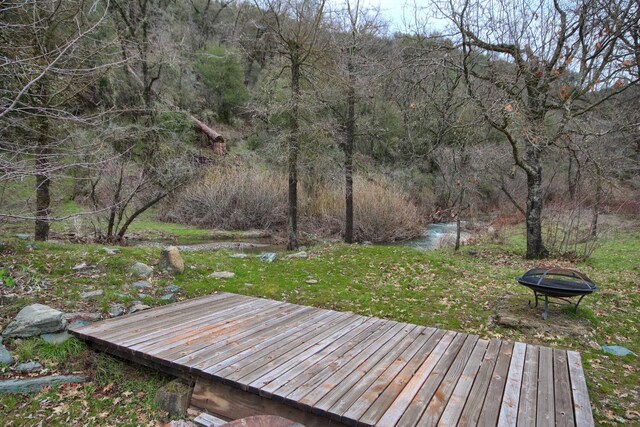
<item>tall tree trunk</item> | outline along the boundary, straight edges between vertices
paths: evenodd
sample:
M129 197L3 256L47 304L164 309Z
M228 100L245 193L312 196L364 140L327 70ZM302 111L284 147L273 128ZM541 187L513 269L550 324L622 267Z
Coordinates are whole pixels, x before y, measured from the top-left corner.
M38 138L38 145L36 154L35 165L36 172L35 176L36 180L36 209L35 232L35 240L42 241L47 241L50 228L49 218L50 210L50 184L49 171L50 167L49 158L49 150L48 142L50 129L48 119L44 116L39 118L40 122L38 128L39 133Z
M298 248L297 227L297 210L298 206L297 193L297 167L300 144L299 125L300 77L300 64L294 59L291 64L292 109L290 118L291 136L288 147L288 239L287 250L293 250Z
M349 58L348 67L348 72L349 84L347 98L348 107L346 129L346 140L344 146L345 161L344 165L345 181L345 227L344 242L353 244L354 205L353 207L353 151L355 140L355 104L356 100L355 93L355 76L353 63L351 58Z
M537 147L531 147L528 151L527 163L530 165L532 170L527 172L527 191L526 214L526 222L527 244L526 258L531 259L537 259L546 257L548 252L543 243L542 234L542 218L543 200L542 171L540 153Z
M590 233L591 237L597 237L598 229L599 212L602 201L602 180L601 169L598 163L594 162L596 170L596 185L595 198L593 208L593 214L591 228Z

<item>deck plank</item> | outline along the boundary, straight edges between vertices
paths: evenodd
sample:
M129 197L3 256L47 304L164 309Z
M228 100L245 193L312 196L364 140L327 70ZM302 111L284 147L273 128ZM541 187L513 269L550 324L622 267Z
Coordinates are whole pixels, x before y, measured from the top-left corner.
M527 347L522 381L517 425L524 427L536 427L536 422L537 395L538 379L538 372L539 346L528 345Z
M496 340L486 341L472 335L276 301L225 293L216 294L168 305L70 330L72 334L118 356L188 379L197 379L199 386L193 401L202 408L230 418L244 414L267 412L282 416L290 415L310 425L407 426L445 426L498 425L538 426L549 425L591 427L594 422L579 353Z
M516 425L518 416L518 409L520 398L520 393L526 353L526 344L517 342L514 346L503 397L498 420L498 427L507 427Z
M572 351L567 351L568 362L573 400L575 423L577 427L590 427L594 426L593 416L581 360L579 353Z
M438 422L438 426L444 427L451 426L455 426L460 418L461 414L472 387L473 383L482 363L482 361L489 345L489 341L480 339L478 340L474 349L450 397L446 403L446 406Z
M543 347L540 348L539 363L538 385L537 394L537 418L536 425L541 427L552 426L555 424L554 394L553 373L553 354L551 348Z
M566 351L555 349L553 351L553 367L554 385L555 407L555 425L559 427L571 427L575 426L573 414L573 405L569 372L568 360Z

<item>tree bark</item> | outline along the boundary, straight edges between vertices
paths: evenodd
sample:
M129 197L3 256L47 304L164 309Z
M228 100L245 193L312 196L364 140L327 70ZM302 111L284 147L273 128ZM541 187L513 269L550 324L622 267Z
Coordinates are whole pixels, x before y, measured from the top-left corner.
M543 187L542 186L542 171L540 153L537 147L530 147L528 150L527 163L531 166L531 170L527 172L527 185L526 222L527 244L526 258L531 259L539 259L547 256L548 252L543 243L542 234Z
M43 116L39 119L38 133L39 131L35 163L36 175L35 173L36 183L36 203L35 240L40 241L47 241L50 229L49 217L50 213L50 183L49 170L50 166L49 159L49 149L48 144L50 128L48 119Z
M300 79L300 63L292 57L291 66L292 109L290 119L291 135L288 147L288 239L287 250L294 250L298 248L297 224L297 210L298 206L297 193L297 171L298 157L300 145L299 124Z
M353 207L353 151L355 140L355 105L356 101L355 92L355 76L353 63L351 58L349 58L348 67L348 75L349 83L347 98L347 103L348 109L347 113L346 134L346 138L344 146L345 161L344 165L345 181L345 227L344 242L353 244L354 205Z

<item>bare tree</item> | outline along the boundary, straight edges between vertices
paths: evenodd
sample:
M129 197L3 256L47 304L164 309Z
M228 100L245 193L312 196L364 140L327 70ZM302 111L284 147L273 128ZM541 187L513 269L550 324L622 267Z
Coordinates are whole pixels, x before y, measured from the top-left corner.
M637 25L638 2L631 0L616 1L592 0L566 4L556 0L530 0L516 3L500 0L486 6L478 0L450 0L445 3L438 3L439 10L454 24L464 54L462 64L467 90L489 124L503 135L511 147L514 163L527 177L526 227L527 233L527 258L540 258L547 254L541 231L543 203L543 157L548 148L556 144L570 122L638 81L628 70L634 54L623 42Z
M103 26L109 3L100 8L97 3L72 0L66 1L43 2L32 0L2 2L0 6L0 50L3 60L0 70L0 119L2 123L0 130L0 181L35 177L36 199L35 213L20 216L23 220L32 216L35 220L35 240L47 240L49 233L51 214L50 210L51 196L50 187L54 176L61 176L73 161L73 150L71 130L75 127L95 124L95 119L101 112L95 96L93 84L108 68L116 63L109 55L114 50L110 37L95 37Z
M301 146L300 123L300 106L304 68L310 64L319 49L319 35L323 24L325 0L316 1L310 0L267 0L255 3L263 12L263 21L268 30L277 42L279 54L286 59L286 65L290 72L290 88L291 92L289 120L290 135L287 149L288 189L288 238L287 249L294 249L298 247L298 231L297 227L298 209L298 159Z

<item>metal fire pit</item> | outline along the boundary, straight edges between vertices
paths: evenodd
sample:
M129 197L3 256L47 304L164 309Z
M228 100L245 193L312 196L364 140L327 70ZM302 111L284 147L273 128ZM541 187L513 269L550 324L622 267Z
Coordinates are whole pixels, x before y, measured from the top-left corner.
M540 297L544 296L544 312L542 317L545 321L548 316L548 310L549 298L553 298L558 299L575 307L576 312L581 301L586 295L590 294L598 289L594 282L585 275L575 270L559 268L535 268L528 271L522 276L515 279L521 284L528 287L533 290L535 298L535 305L532 307L537 307ZM568 299L573 297L579 297L576 303ZM532 306L530 300L528 306Z

